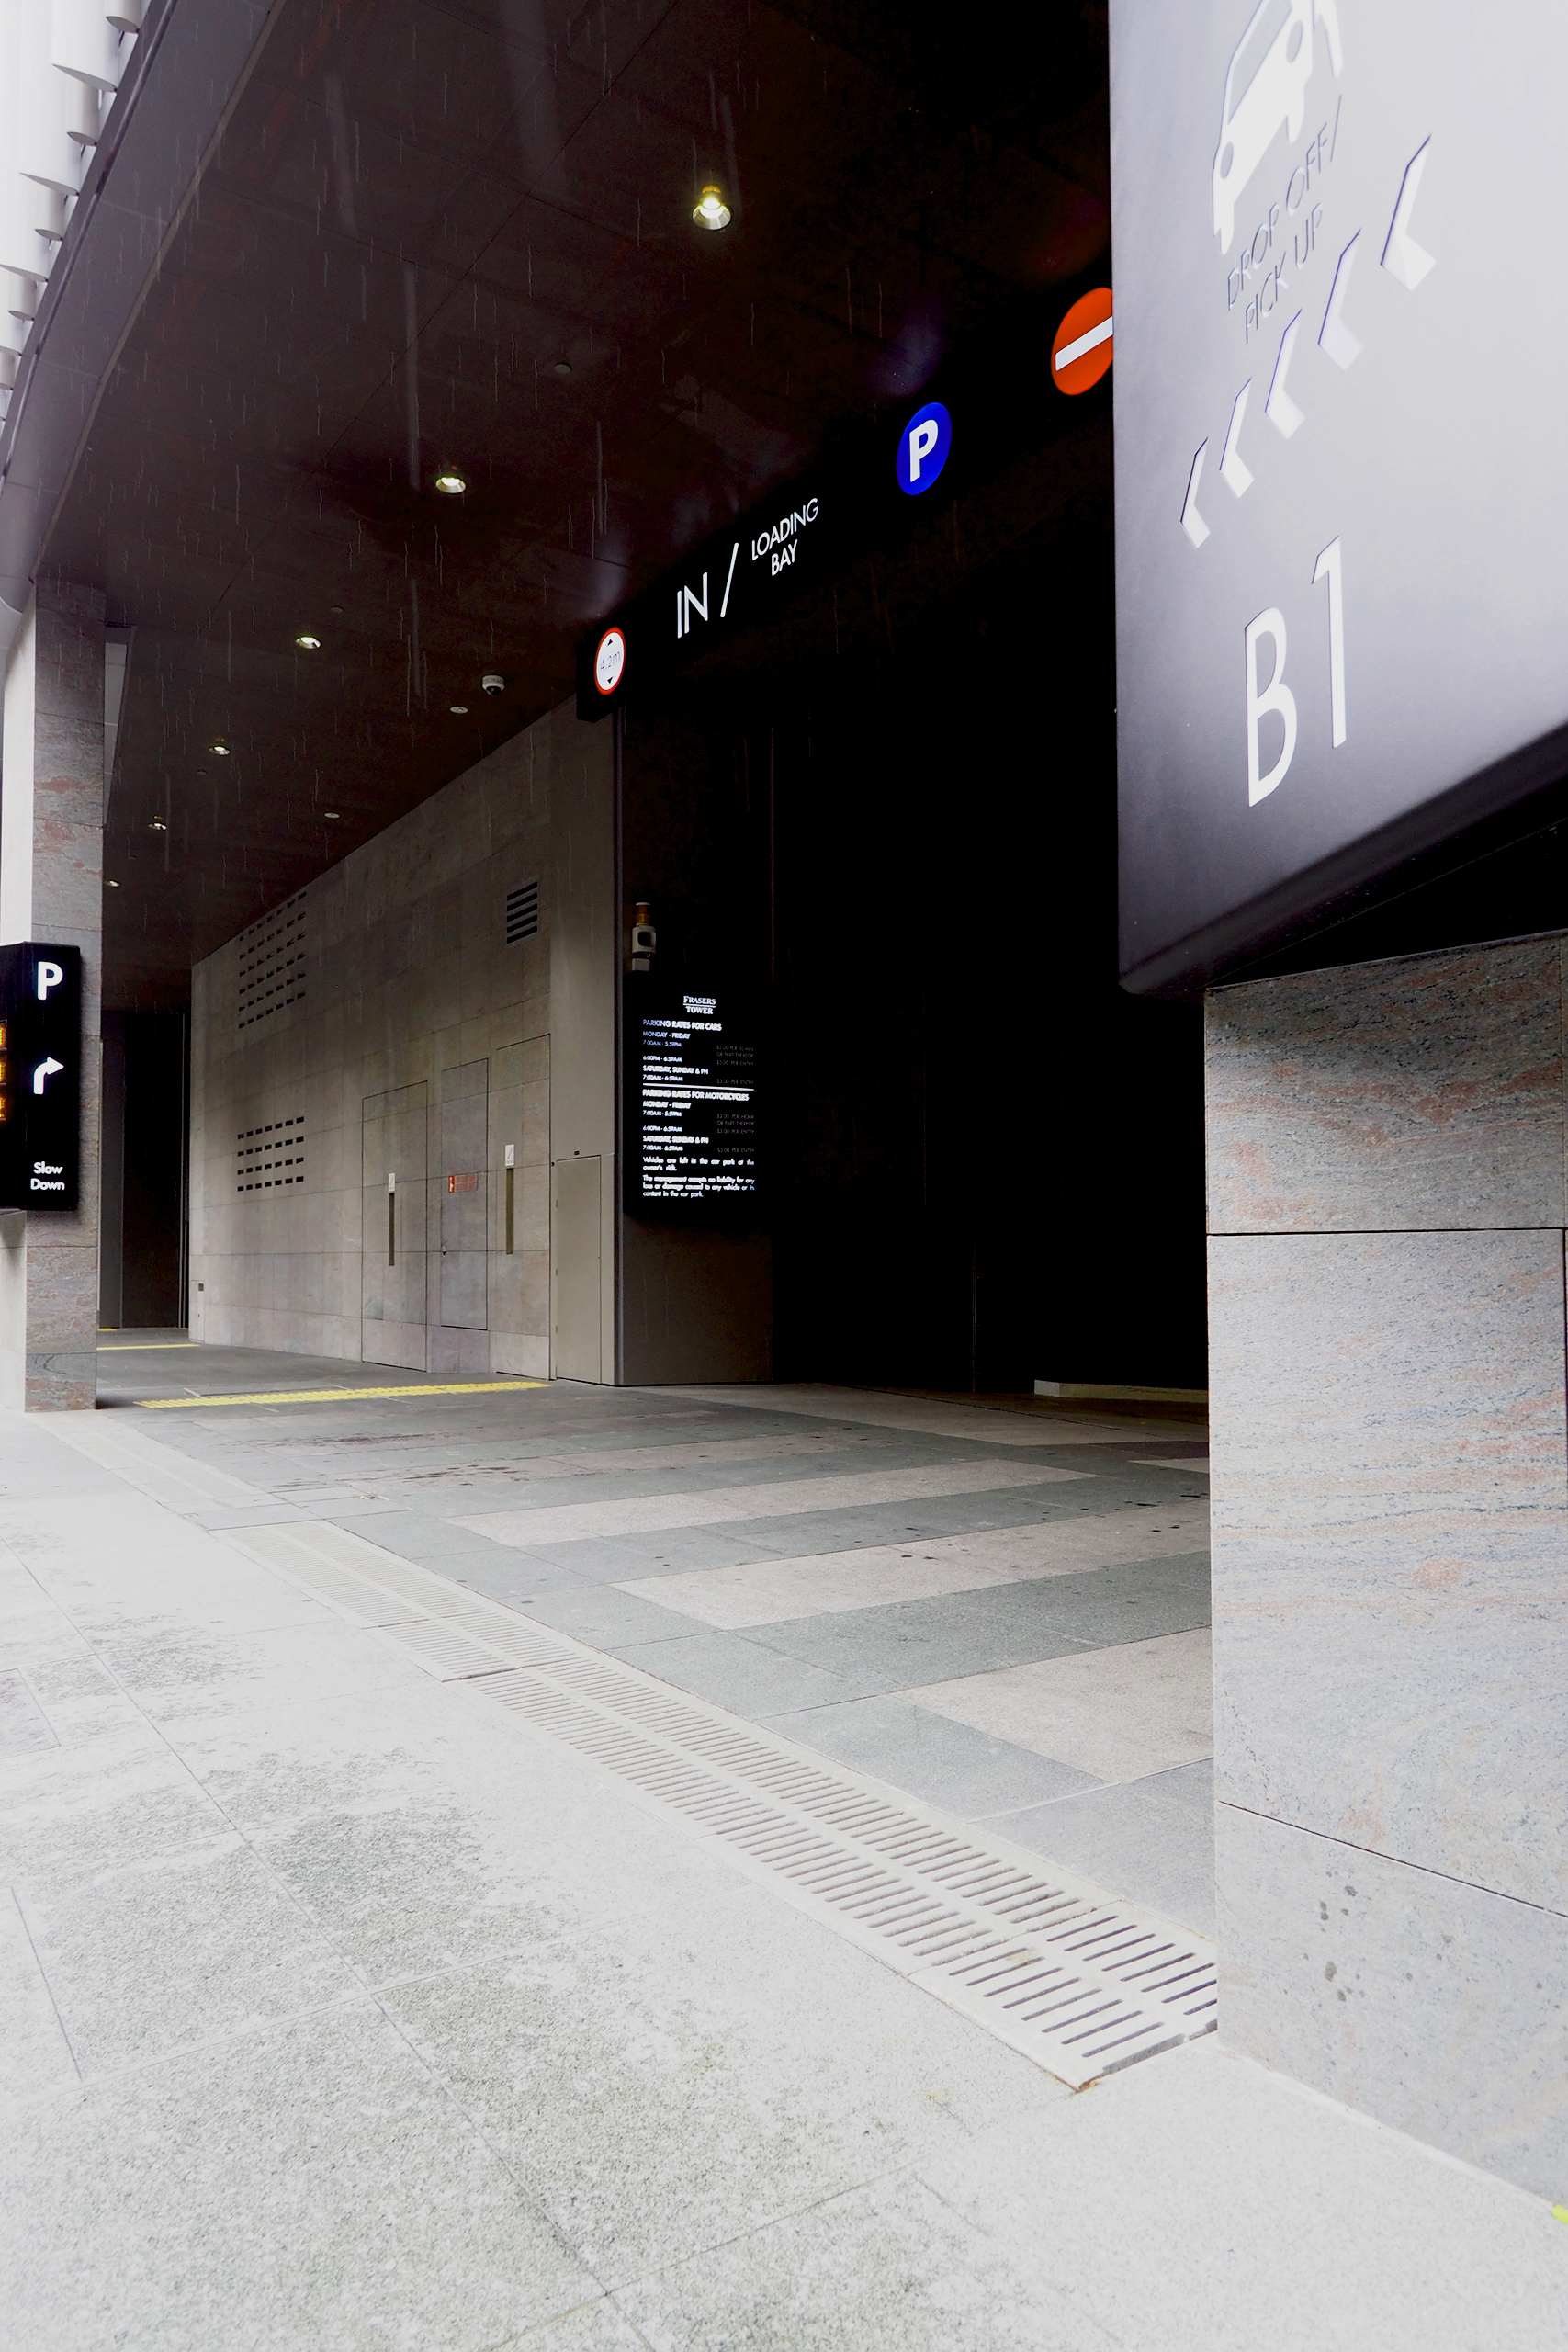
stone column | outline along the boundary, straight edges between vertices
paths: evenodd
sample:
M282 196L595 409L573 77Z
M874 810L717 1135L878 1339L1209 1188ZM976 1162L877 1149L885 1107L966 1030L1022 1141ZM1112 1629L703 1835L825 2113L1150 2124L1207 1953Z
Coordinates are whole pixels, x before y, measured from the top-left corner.
M1395 2126L1557 2199L1568 2193L1568 1408L1565 1397L1564 943L1555 937L1246 984L1210 997L1207 1052L1221 2039Z
M39 581L6 661L0 793L0 943L37 939L78 945L83 953L83 1008L81 1208L75 1213L0 1215L0 1406L35 1409L89 1408L95 1403L97 1314L102 892L104 797L104 594L97 590L48 579Z

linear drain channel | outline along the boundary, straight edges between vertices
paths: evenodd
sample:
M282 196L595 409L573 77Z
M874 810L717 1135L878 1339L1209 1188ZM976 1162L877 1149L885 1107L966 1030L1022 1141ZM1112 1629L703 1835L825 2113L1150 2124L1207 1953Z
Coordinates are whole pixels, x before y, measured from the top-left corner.
M649 1677L422 1569L327 1521L227 1531L226 1541L365 1626L441 1680L461 1682L529 1727L613 1774L649 1804L721 1841L736 1863L1076 2087L1214 2029L1217 1979L1213 1948L1181 1928L1141 1920L1111 1897L999 1842L982 1845L953 1825Z

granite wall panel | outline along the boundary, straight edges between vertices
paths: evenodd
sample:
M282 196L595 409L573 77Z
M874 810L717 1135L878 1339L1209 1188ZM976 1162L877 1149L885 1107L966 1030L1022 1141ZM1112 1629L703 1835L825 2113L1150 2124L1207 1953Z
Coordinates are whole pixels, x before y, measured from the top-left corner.
M1551 1912L1223 1804L1217 1813L1222 2032L1228 2044L1281 2072L1554 2200L1562 2199L1568 2165L1568 1918Z
M1217 1790L1227 1800L1532 1901L1568 1905L1568 1744L1552 1735L1568 1687L1568 1429L1565 1425L1563 1247L1559 1232L1215 1238L1210 1242Z
M1563 953L1555 938L1270 979L1218 991L1207 1001L1208 1220L1211 1232L1356 1230L1568 1225L1564 1189Z
M1208 1020L1212 1472L1223 2033L1235 2045L1441 2145L1559 2195L1568 2166L1562 1999L1568 1989L1568 1748L1561 1734L1568 1669L1568 1349L1564 1308L1564 956L1555 937L1254 983L1213 997Z

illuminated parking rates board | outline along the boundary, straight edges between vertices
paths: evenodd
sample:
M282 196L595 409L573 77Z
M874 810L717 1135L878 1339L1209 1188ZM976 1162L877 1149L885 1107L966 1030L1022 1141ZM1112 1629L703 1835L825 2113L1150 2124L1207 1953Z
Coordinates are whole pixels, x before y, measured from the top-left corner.
M1115 472L1122 974L1134 988L1189 987L1225 970L1351 891L1568 773L1568 435L1562 428L1568 322L1542 244L1561 209L1562 96L1568 84L1568 11L1531 0L1111 0L1111 64L1115 312Z
M759 1037L751 1008L737 990L668 989L632 978L626 985L626 1207L629 1213L742 1211L756 1203L759 1190Z
M79 1204L82 956L76 947L37 943L0 945L0 1207L43 1211L75 1211Z

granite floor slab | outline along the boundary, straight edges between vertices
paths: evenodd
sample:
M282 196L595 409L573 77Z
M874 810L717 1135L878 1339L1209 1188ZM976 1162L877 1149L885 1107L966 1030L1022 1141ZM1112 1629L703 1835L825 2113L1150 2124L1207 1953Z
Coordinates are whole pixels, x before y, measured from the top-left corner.
M19 1905L0 1925L10 2098L0 2143L0 2301L8 2333L34 2352L477 2352L536 2344L557 2352L1522 2352L1553 2341L1568 2291L1568 2233L1539 2202L1201 2045L1068 2096L1031 2063L734 1869L719 1850L458 1682L369 1679L326 1707L294 1627L244 1703L152 1724L133 1689L117 1690L120 1730L0 1759L0 1843L25 1900L57 1906L35 1950ZM115 1641L151 1663L214 1643L227 1660L247 1658L265 1564L228 1539L185 1529L207 1558L206 1577L164 1577L140 1544L119 1565ZM934 1766L980 1802L1048 1760L953 1718L880 1699L784 1711L899 1747L906 1707L937 1733ZM34 1642L62 1690L93 1655L37 1578L5 1594L15 1641ZM263 1978L280 1939L231 1882L236 1856L262 1876L304 1951L331 1952L347 1989ZM1170 1823L1191 1834L1201 1819L1201 1765L1144 1783ZM1064 1777L1055 1797L1024 1784L1012 1813L1064 1818L1111 1797ZM705 1627L689 1638L791 1668L748 1636ZM58 2023L57 1987L79 2028L85 2079ZM5 1536L7 1417L0 1415L0 1541ZM64 1532L50 1583L70 1574L75 1536Z
M1179 1554L1190 1555L1207 1544L1207 1512L1187 1505L1157 1515L1107 1513L1033 1527L941 1538L920 1545L868 1546L850 1553L800 1555L661 1578L649 1598L715 1625L735 1629L918 1600Z
M985 1461L799 1476L683 1491L654 1491L612 1501L542 1504L527 1510L498 1510L479 1515L458 1514L457 1523L512 1544L558 1544L580 1537L615 1536L804 1512L836 1510L1054 1482L1084 1475L1041 1464L1001 1464Z
M1213 1754L1213 1713L1209 1636L1205 1630L1170 1634L1134 1644L1072 1654L929 1686L913 1694L920 1704L1108 1781L1124 1781L1202 1760Z
M1099 1786L1089 1776L897 1696L880 1695L818 1705L768 1719L769 1727L961 1816L977 1821Z
M1137 1781L1090 1788L998 1817L994 1826L1014 1841L1067 1868L1082 1871L1126 1899L1213 1937L1215 1931L1213 1767L1206 1762L1155 1773ZM1192 1801L1197 1785L1208 1786L1208 1804ZM1196 1775L1191 1788L1172 1788Z
M983 1398L953 1400L887 1390L856 1389L808 1384L739 1384L733 1386L688 1386L637 1394L679 1396L700 1403L843 1420L939 1435L965 1435L994 1444L1012 1446L1112 1443L1175 1437L1194 1427L1202 1433L1202 1408L1153 1416L1124 1408L1112 1415L1094 1415L1033 1400L1010 1400L1006 1406Z

